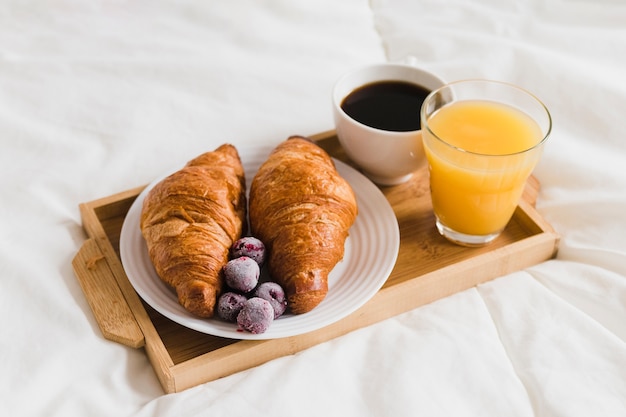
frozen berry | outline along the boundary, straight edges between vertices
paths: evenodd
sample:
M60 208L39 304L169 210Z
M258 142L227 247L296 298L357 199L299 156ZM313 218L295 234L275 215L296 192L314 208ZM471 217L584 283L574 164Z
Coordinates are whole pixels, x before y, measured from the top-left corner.
M287 302L285 294L283 289L278 283L274 282L264 282L259 285L254 294L257 297L263 298L269 302L272 306L274 310L274 319L280 317L285 311L287 306Z
M227 292L222 294L218 300L217 309L217 316L226 321L232 322L236 322L239 313L248 299L243 295L232 292Z
M262 267L265 257L265 247L262 241L254 237L243 237L236 241L233 245L231 251L231 255L234 259L242 256L246 256L253 259Z
M230 260L223 268L225 283L232 289L246 293L252 291L258 283L260 272L259 265L251 258L244 256Z
M268 301L258 297L253 297L247 300L237 317L237 322L239 327L254 334L264 333L269 327L274 319L274 312L271 305Z

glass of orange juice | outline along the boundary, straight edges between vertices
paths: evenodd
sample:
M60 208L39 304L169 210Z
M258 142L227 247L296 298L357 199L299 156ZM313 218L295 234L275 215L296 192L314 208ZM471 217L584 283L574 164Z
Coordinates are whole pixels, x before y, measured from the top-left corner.
M521 197L526 181L539 160L545 143L551 131L551 117L547 108L538 98L521 88L502 82L486 80L465 80L448 84L432 92L423 103L421 110L422 139L429 166L431 195L437 228L442 235L452 242L466 246L482 246L494 240L502 231L510 220Z

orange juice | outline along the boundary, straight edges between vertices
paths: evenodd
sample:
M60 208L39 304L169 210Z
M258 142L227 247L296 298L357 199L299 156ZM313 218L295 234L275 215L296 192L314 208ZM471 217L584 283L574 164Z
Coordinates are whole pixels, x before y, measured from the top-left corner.
M498 233L506 226L517 205L528 177L538 161L542 146L536 146L544 137L538 124L525 113L505 104L480 100L464 100L445 105L432 114L428 120L428 128L422 130L424 146L429 163L432 203L439 222L457 232L469 235L486 235Z

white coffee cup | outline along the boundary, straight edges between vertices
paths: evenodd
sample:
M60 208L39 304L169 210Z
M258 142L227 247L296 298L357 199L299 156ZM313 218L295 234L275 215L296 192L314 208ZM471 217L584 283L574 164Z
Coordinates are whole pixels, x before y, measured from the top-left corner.
M401 81L418 85L431 92L446 84L440 78L429 72L412 65L404 64L381 63L358 68L342 76L336 83L332 93L333 109L336 132L339 140L348 157L361 168L370 179L379 185L395 185L408 181L416 170L423 166L426 162L420 130L403 131L385 130L368 126L352 118L342 108L342 102L353 91L368 84L384 81ZM415 118L420 119L420 106L415 107Z

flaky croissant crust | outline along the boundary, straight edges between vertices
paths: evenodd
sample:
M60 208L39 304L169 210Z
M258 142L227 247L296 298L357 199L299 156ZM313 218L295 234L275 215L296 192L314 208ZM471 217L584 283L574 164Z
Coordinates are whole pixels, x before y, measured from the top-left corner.
M324 299L328 290L328 274L343 257L345 241L357 215L357 202L352 188L338 173L332 160L325 151L309 140L301 137L292 137L279 145L260 168L252 181L249 200L249 216L252 233L264 242L269 252L268 264L270 275L283 286L288 297L289 306L292 312L297 314L310 311Z
M222 268L228 260L229 249L236 240L241 237L246 217L245 175L236 147L226 143L214 151L205 153L190 161L186 166L155 185L146 196L143 204L140 225L152 262L159 277L176 290L179 302L186 309L199 317L212 317L217 298L222 290Z

